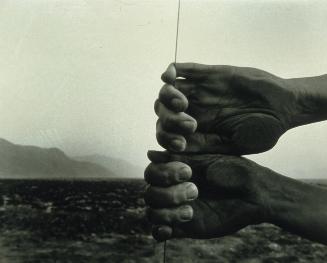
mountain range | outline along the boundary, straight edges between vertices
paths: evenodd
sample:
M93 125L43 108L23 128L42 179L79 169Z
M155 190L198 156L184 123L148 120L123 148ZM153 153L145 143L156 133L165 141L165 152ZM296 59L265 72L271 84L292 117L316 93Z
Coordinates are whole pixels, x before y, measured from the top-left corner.
M111 158L107 156L93 155L75 158L69 157L61 150L57 148L43 148L35 146L18 145L0 138L0 177L5 178L102 178L133 177L139 177L139 172L135 172L142 169L128 163L128 162ZM133 169L133 171L128 171L128 169Z
M143 171L144 169L139 166L135 165L132 164L122 159L115 158L103 155L95 154L91 155L79 156L76 156L73 158L79 161L85 161L100 165L101 166L111 171L115 174L120 177L129 177L138 178L143 177Z

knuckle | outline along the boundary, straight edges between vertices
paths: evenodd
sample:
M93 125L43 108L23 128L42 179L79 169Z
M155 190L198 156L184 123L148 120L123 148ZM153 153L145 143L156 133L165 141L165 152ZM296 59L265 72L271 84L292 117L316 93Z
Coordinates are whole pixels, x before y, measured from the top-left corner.
M167 91L167 87L166 89L167 85L166 83L160 90L159 93L159 99L160 101L166 97Z
M160 89L159 94L159 99L167 99L165 98L170 97L172 90L172 86L170 84L166 84Z

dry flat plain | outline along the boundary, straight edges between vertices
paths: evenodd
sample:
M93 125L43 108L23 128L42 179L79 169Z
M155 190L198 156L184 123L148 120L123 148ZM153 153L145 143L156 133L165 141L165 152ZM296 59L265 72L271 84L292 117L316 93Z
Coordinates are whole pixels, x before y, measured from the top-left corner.
M150 235L150 227L144 216L145 209L142 194L145 186L143 180L123 179L115 180L77 180L73 181L59 180L0 180L0 187L1 198L0 203L0 263L43 263L54 262L58 263L127 262L163 262L163 244L155 242ZM327 247L289 234L272 225L264 224L246 228L231 236L219 239L205 240L194 240L186 239L169 241L167 245L167 262L233 262L237 263L284 262L327 262ZM317 181L315 183L325 184Z

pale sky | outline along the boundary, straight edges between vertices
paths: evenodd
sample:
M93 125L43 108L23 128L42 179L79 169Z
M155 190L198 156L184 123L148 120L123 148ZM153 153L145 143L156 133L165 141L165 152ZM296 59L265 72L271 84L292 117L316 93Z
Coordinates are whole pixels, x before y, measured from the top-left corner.
M162 85L160 75L174 58L177 6L178 0L116 0L6 0L1 0L0 8L0 137L16 143L60 148L70 155L80 155L98 153L125 159L141 166L147 165L146 153L147 149L160 149L155 140L155 125L156 117L153 111L153 103ZM181 62L195 62L207 64L226 64L260 68L285 78L327 74L327 1L261 1L257 0L193 1L182 0L181 7L179 46L177 60ZM282 137L279 143L272 151L251 157L259 163L292 177L327 177L327 163L324 158L327 154L327 122L293 129Z

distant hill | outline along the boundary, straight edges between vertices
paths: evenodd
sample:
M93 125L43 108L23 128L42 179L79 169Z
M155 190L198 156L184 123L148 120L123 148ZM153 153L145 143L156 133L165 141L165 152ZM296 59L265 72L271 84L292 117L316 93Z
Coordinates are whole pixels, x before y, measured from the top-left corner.
M299 179L302 181L306 183L317 185L321 187L327 188L327 179L321 179L315 178L313 179Z
M51 148L47 149L34 146L24 146L15 144L0 138L0 175L1 177L41 178L39 177L45 178L62 177L66 178L83 177L116 177L116 175L110 170L100 165L84 161L79 161L69 158L64 152L57 148Z
M94 155L80 156L75 156L74 159L81 161L86 161L103 166L104 167L111 170L115 174L116 174L120 177L141 178L143 177L144 169L136 165L134 165L125 160L120 159L107 156L103 155L95 154Z

